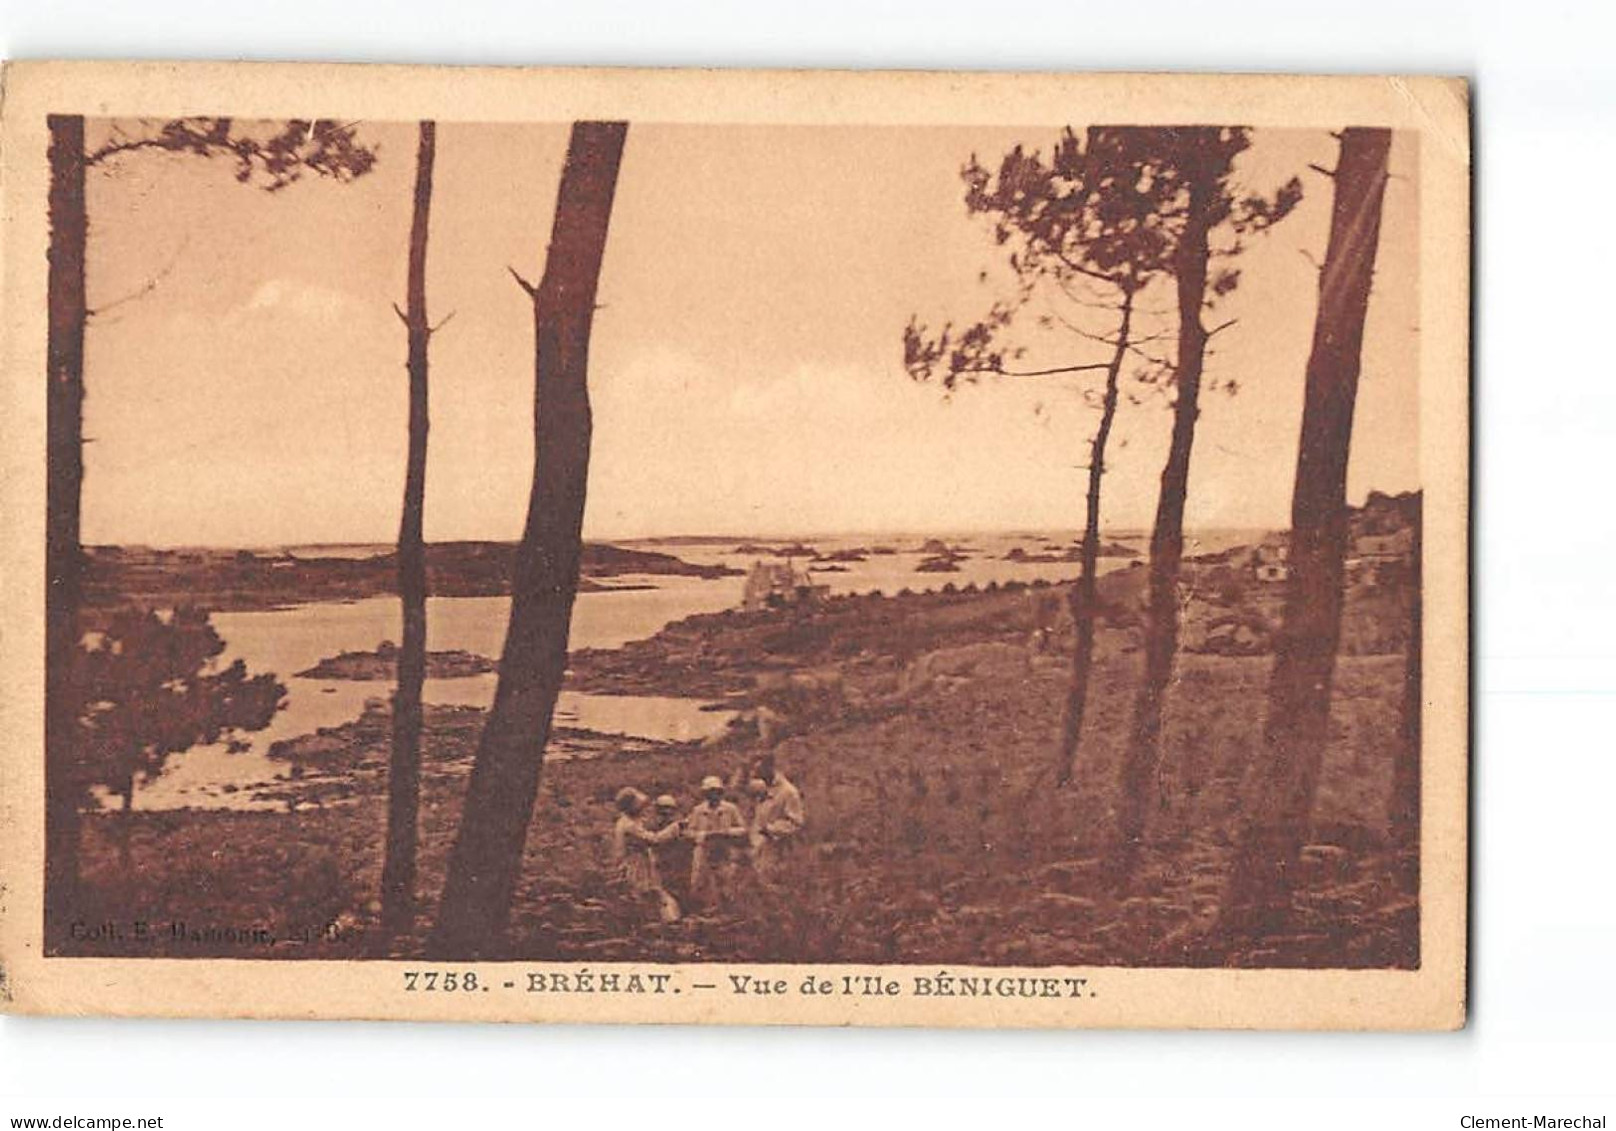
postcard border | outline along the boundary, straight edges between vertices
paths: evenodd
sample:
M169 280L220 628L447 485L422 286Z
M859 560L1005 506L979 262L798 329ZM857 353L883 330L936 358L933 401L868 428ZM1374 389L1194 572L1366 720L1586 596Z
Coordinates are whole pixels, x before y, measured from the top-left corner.
M311 64L26 62L6 66L0 139L5 380L0 407L0 506L10 535L0 553L6 593L0 624L0 1007L19 1012L169 1016L852 1025L1451 1029L1464 1024L1465 1008L1469 698L1469 103L1464 81L1431 77L465 68ZM417 962L43 958L41 951L43 856L43 712L44 382L31 378L44 372L46 113L164 117L227 111L238 117L331 116L492 122L614 117L657 122L1064 125L1076 107L1089 119L1154 124L1216 120L1285 127L1389 126L1421 134L1421 473L1425 494L1425 556L1421 966L1415 971L1027 968L953 968L945 973L1085 980L1092 997L963 999L932 996L744 998L723 994L523 994L519 1008L507 994L413 995L403 993L401 973ZM666 973L689 985L741 971L799 982L808 973L935 977L939 970L911 966L595 965L594 972ZM502 981L579 964L447 963L431 968L486 970Z

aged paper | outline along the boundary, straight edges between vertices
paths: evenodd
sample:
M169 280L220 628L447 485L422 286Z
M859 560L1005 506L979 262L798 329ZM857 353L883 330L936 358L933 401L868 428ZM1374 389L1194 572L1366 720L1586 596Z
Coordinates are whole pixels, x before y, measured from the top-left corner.
M222 1016L986 1026L1455 1028L1465 1017L1467 703L1469 126L1465 85L1437 78L525 70L283 65L20 63L6 69L3 125L5 642L0 697L0 964L5 1008L30 1012Z

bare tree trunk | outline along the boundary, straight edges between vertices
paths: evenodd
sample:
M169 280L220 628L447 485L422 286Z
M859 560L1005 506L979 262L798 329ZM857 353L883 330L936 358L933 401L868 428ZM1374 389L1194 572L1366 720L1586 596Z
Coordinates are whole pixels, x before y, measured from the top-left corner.
M506 925L566 660L571 614L578 582L592 424L587 378L589 345L596 295L627 124L620 122L575 122L561 179L545 272L537 288L522 282L534 303L536 333L535 468L527 522L514 565L511 612L494 705L480 742L432 944L433 954L462 958L498 951Z
M409 410L407 467L398 544L398 583L402 609L402 638L397 667L397 686L393 706L392 741L388 786L388 826L382 882L382 933L390 937L409 931L414 923L423 689L427 649L427 582L424 533L424 497L429 426L428 349L432 330L428 320L425 281L435 147L435 122L422 120L419 125L418 153L408 260L406 311L403 315L408 341Z
M1057 761L1059 786L1067 785L1075 773L1077 753L1081 738L1094 651L1098 610L1097 575L1101 533L1101 493L1107 447L1117 408L1120 374L1129 345L1135 292L1128 288L1124 293L1114 351L1107 368L1100 420L1093 438L1088 472L1086 524L1080 554L1080 577L1069 598L1075 635L1070 684L1063 712L1061 740Z
M1125 752L1118 806L1118 855L1112 863L1119 877L1130 874L1143 841L1152 780L1158 772L1164 700L1172 675L1178 640L1179 618L1178 586L1183 548L1183 524L1207 334L1202 321L1209 264L1208 215L1218 187L1202 176L1191 181L1186 219L1176 256L1175 271L1179 325L1176 365L1176 397L1169 455L1163 470L1151 542L1144 647L1144 671L1135 702L1131 741Z
M1418 853L1420 838L1422 725L1423 537L1423 496L1416 496L1410 581L1411 591L1410 627L1405 656L1404 693L1400 721L1399 747L1394 761L1389 824L1394 841L1404 850L1413 871L1404 877L1411 891L1418 891Z
M45 942L47 953L60 943L76 902L79 865L79 812L84 786L76 769L74 669L78 647L83 558L80 540L84 334L88 314L85 293L87 227L84 120L79 116L49 116L49 193L47 386L46 683L45 751L46 835Z
M1356 127L1342 133L1330 234L1320 278L1319 306L1306 378L1305 401L1293 498L1290 567L1260 756L1248 774L1248 805L1222 914L1224 928L1237 931L1262 930L1288 911L1293 870L1305 838L1329 730L1331 687L1339 639L1348 526L1346 477L1365 321L1378 241L1391 131Z

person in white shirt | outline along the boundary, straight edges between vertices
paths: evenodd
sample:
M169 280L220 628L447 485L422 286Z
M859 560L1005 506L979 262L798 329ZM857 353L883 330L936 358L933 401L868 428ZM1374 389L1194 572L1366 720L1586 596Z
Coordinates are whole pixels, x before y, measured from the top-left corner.
M694 844L691 872L691 902L701 907L722 907L728 900L732 891L737 858L748 840L748 826L738 806L725 798L725 788L721 778L710 774L702 782L703 801L692 810L683 823L686 835Z
M806 821L804 804L799 789L777 768L773 752L767 752L757 762L754 771L754 781L762 787L757 792L750 832L753 868L761 879L766 880L789 855Z

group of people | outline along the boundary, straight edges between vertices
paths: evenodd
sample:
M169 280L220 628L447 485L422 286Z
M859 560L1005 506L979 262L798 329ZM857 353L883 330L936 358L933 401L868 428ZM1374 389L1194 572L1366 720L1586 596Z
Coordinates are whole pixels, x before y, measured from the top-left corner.
M654 902L662 922L678 921L683 905L705 910L721 909L733 900L740 885L748 879L767 887L792 850L806 820L802 797L796 786L776 767L773 753L765 753L752 764L743 789L733 789L716 775L705 776L700 785L701 800L681 817L676 798L666 793L651 800L641 790L626 786L616 794L617 815L611 838L613 865L633 896ZM749 805L749 816L729 794L742 793ZM689 882L682 893L678 890L685 875Z

